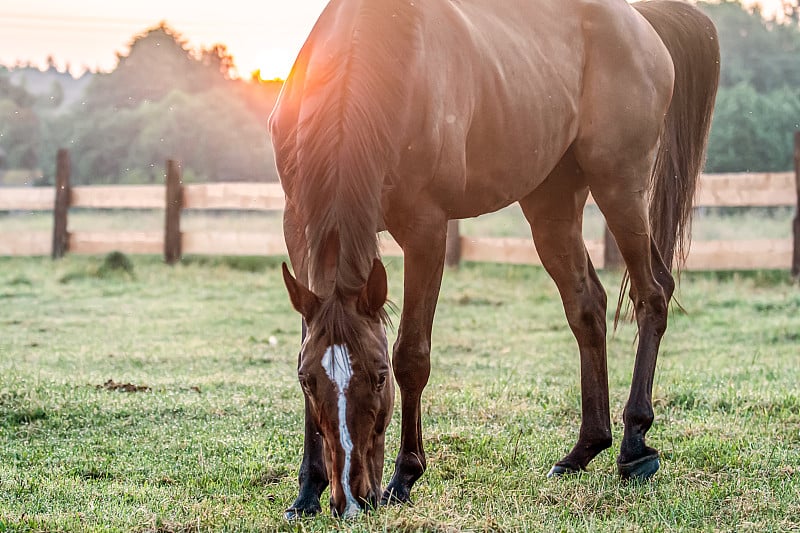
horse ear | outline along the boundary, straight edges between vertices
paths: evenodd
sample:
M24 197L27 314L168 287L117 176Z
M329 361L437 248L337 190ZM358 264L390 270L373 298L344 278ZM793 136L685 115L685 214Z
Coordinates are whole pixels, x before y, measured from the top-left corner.
M369 315L374 315L382 309L387 300L388 292L387 275L383 264L377 257L373 262L372 268L367 281L365 285L362 289L359 301L364 312Z
M285 261L282 265L283 278L291 301L294 308L309 322L317 310L320 303L319 299L314 293L299 282L292 276Z

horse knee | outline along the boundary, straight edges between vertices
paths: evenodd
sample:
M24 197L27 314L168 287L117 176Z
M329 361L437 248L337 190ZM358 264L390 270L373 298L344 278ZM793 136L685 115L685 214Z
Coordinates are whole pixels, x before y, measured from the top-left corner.
M398 385L403 393L414 392L421 393L428 381L430 373L430 342L424 339L410 342L401 335L395 345L392 361L394 374Z

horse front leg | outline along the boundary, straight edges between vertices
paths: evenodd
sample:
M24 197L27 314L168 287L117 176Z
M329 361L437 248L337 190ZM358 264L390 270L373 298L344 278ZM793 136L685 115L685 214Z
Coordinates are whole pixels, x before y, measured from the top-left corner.
M320 498L322 493L329 484L323 456L323 438L310 412L309 400L305 397L305 424L304 451L298 477L299 485L299 494L295 501L285 512L285 518L290 521L306 516L312 516L318 514L321 510Z
M382 497L381 504L409 502L411 489L427 468L422 439L421 410L421 396L430 374L430 358L432 326L443 273L445 253L447 218L443 212L411 220L406 216L395 227L388 221L389 229L404 251L404 301L398 335L393 352L393 369L401 395L401 442L395 465L395 472Z
M324 442L322 436L310 410L309 399L304 395L304 435L303 456L298 476L299 488L298 496L294 502L285 512L285 519L294 520L304 516L310 516L318 514L321 510L320 498L322 493L329 484L323 453ZM307 262L307 250L304 232L297 220L296 214L292 205L287 204L284 214L284 234L291 263L297 279L308 285ZM302 325L301 342L305 340L307 328L304 319ZM298 367L300 362L298 354Z

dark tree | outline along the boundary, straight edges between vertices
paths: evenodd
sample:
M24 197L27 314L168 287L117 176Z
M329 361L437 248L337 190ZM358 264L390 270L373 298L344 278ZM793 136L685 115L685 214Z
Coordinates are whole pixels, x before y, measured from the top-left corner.
M700 3L700 7L713 19L718 29L722 56L721 69L721 87L732 87L743 82L751 85L759 92L768 92L785 86L800 87L800 31L797 25L776 23L764 20L758 11L749 12L744 9L739 2L728 0L720 3Z
M222 71L226 62L233 61L222 46L214 47L208 53L194 54L177 33L163 23L134 38L128 56L120 56L117 68L111 73L97 75L87 90L86 101L90 109L113 108L134 108L142 103L159 101L175 90L191 93L199 93L226 81Z

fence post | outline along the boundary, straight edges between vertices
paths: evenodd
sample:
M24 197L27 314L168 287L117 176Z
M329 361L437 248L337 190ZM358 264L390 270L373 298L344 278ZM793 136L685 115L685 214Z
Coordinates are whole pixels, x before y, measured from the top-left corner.
M180 261L182 253L182 242L180 226L180 219L183 202L183 187L181 181L181 171L180 162L173 160L168 160L166 166L166 196L164 250L164 258L166 263L172 265Z
M793 262L792 269L792 274L795 279L800 279L800 131L796 131L794 138L794 158L797 200L796 215L793 223L794 235Z
M70 174L71 168L69 151L63 148L58 150L56 165L55 196L53 214L54 218L53 225L53 232L51 256L53 260L62 258L66 253L68 249L68 213L71 200L70 187Z
M445 264L448 268L458 268L461 261L461 239L458 218L448 221L447 231Z
M614 237L606 224L604 231L604 264L603 269L608 270L621 270L625 268L625 264Z

